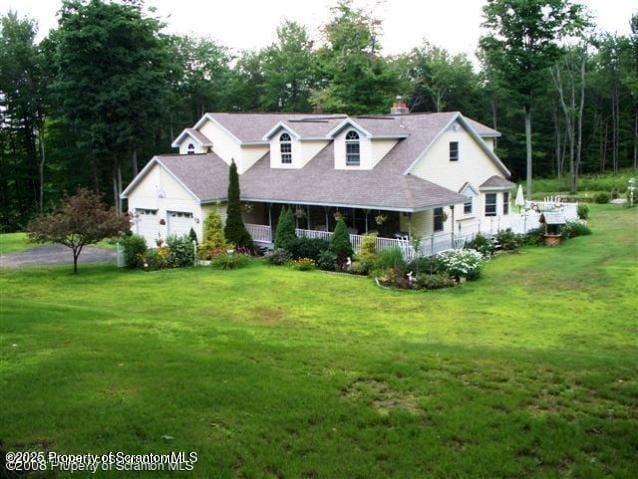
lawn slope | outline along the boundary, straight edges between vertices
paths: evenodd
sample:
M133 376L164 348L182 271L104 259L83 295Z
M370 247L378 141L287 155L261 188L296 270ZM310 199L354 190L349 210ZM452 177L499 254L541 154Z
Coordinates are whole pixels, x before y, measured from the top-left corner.
M200 458L192 477L557 477L633 477L638 467L638 280L637 211L607 206L592 209L593 235L572 240L558 248L528 248L517 254L503 255L488 263L483 279L449 290L430 292L396 292L379 289L370 279L316 272L304 273L257 263L245 269L223 273L204 268L147 273L124 271L108 266L85 265L75 277L64 266L0 272L2 302L0 340L0 438L9 449L28 448L74 453L117 451L140 453L181 450L198 452Z

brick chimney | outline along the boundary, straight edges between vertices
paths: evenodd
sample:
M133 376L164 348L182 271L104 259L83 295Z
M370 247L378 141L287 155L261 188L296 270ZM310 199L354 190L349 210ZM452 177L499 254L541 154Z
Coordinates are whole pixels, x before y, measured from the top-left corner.
M402 115L410 113L409 109L406 103L399 94L397 95L394 103L391 108L390 115Z

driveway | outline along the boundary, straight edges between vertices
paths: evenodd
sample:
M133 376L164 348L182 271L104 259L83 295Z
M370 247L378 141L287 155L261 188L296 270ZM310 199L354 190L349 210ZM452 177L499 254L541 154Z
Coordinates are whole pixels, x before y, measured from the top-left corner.
M5 268L16 268L37 265L47 265L66 264L72 267L73 260L71 250L63 245L48 245L34 248L21 252L4 254L0 255L0 267ZM102 262L116 262L116 251L88 246L83 249L78 259L78 264Z

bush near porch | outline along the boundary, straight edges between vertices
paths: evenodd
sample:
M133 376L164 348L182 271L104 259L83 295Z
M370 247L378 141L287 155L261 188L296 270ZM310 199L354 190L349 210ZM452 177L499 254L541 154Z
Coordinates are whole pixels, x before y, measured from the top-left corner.
M199 460L189 477L429 477L600 477L633 478L638 467L636 404L638 389L634 314L638 306L638 247L635 234L638 211L606 205L592 207L591 236L577 238L558 248L522 248L519 254L498 256L484 266L482 281L425 295L383 290L361 277L296 271L251 261L246 268L230 271L195 268L165 270L152 274L120 270L108 265L87 265L77 278L64 266L0 271L2 331L0 373L0 436L6 450L45 449L63 453L123 451L134 453L166 453L176 450L197 451Z

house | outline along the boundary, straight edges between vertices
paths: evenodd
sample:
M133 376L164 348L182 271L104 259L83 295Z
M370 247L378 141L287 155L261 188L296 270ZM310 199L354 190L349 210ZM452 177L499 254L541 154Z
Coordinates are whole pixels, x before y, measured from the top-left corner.
M328 237L339 217L343 217L348 224L356 247L362 233L378 230L380 245L407 244L412 239L426 239L432 250L452 247L460 238L489 226L493 230L505 224L510 211L510 192L514 184L507 179L510 173L494 152L494 142L500 133L457 112L408 114L404 104L394 104L391 114L359 116L332 114L242 113L207 113L192 127L181 132L172 145L179 153L155 156L122 193L134 218L133 229L150 243L173 234L187 234L191 228L201 237L203 222L211 208L216 208L224 218L229 164L235 161L240 177L241 198L245 205L245 222L255 241L267 244L272 241L280 209L287 204L294 209L299 234L312 237Z

